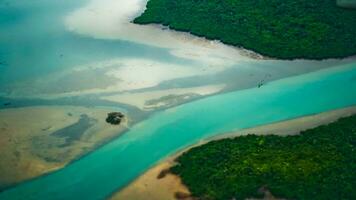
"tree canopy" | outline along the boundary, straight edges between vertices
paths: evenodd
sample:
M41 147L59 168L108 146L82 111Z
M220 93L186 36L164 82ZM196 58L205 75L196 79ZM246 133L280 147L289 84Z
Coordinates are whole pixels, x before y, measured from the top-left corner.
M172 29L180 31L186 31L198 36L203 36L209 39L215 39L231 45L240 46L259 53L266 56L284 59L304 58L310 59L338 58L356 55L356 10L340 8L336 4L335 0L222 0L149 0L146 11L139 17L134 20L135 23L142 24L157 23L169 26Z
M329 200L342 199L356 200L356 115L341 119L336 122L305 131L299 135L282 137L273 135L265 136L250 135L216 141L194 148L177 158L178 165L171 167L171 172L180 176L183 182L189 189L193 196L203 199L225 200L234 198L243 199L263 196L258 190L262 187L266 188L276 197L291 199Z

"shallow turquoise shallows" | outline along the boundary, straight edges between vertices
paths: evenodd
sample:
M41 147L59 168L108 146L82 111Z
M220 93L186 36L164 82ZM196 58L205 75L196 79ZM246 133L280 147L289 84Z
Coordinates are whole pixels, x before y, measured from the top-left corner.
M158 113L149 119L140 123L135 126L123 136L76 162L57 172L17 186L0 194L0 199L5 200L26 199L45 200L58 199L62 200L79 199L104 199L118 189L124 186L161 159L174 152L201 139L226 132L274 122L348 106L356 105L356 64L338 67L272 82L260 88L251 89L214 96Z
M63 19L74 10L86 4L89 0L63 0L59 1L49 0L18 0L4 1L0 0L0 85L16 82L24 79L40 77L79 65L83 65L104 60L136 57L140 54L140 58L158 59L162 61L174 62L177 60L168 54L167 50L134 43L117 40L102 40L78 35L67 31L63 22Z

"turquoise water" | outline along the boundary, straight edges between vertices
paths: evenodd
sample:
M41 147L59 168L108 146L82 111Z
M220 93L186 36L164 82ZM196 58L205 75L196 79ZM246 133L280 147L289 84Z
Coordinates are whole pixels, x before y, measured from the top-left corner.
M356 104L356 64L351 64L272 82L262 87L229 93L211 97L160 112L135 126L123 136L78 161L59 171L32 181L27 182L0 194L1 200L28 199L45 200L58 199L103 199L119 188L123 187L144 171L161 159L174 152L201 139L229 131L236 130L326 111Z
M102 199L107 197L113 192L127 184L162 158L202 139L229 131L261 125L356 104L356 64L339 67L269 83L263 87L214 96L160 112L133 127L126 134L78 161L59 171L19 185L0 194L0 199L32 199L37 200L66 199ZM194 62L172 56L167 49L160 48L119 40L98 39L77 35L66 30L63 24L63 18L72 11L86 4L87 0L74 1L70 0L57 1L49 0L0 0L0 86L36 77L44 77L49 74L62 71L79 65L119 58L144 58L164 62L184 64L194 64ZM206 84L217 84L225 81L238 88L247 88L251 85L256 85L256 80L251 78L251 74L258 74L263 78L268 73L274 73L274 79L338 65L339 61L333 61L325 65L321 62L288 62L262 61L254 63L244 63L244 68L232 68L219 76L215 74L205 77L178 80L166 83L167 87L186 86L198 86ZM83 102L88 97L83 96ZM70 103L66 100L63 104Z
M51 73L53 73L79 65L83 65L94 62L116 58L131 58L140 55L141 58L146 58L164 60L174 62L175 58L169 55L165 49L164 49L118 40L101 40L77 35L66 30L63 20L66 15L84 5L89 1L81 0L76 1L66 0L61 1L43 0L14 0L12 1L0 0L0 84L5 84L25 79L39 77Z

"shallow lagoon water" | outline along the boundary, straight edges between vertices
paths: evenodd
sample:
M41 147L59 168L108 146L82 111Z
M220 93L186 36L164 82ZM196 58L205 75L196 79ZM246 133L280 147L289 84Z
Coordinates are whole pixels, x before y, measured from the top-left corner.
M178 150L202 139L226 132L303 116L348 106L356 105L356 64L351 64L272 82L260 88L244 90L211 97L163 111L136 125L123 136L76 162L57 172L20 185L0 194L0 199L77 199L81 198L88 199L104 199L117 189L124 186L148 168L161 159Z
M21 1L22 0L8 1L0 1L0 63L0 84L4 84L23 79L41 76L75 66L112 58L129 57L134 57L138 55L142 58L148 58L173 61L171 60L175 58L171 56L163 49L135 43L116 40L103 40L81 36L67 31L63 23L63 18L76 8L82 6L87 0L73 1L55 1L43 0Z

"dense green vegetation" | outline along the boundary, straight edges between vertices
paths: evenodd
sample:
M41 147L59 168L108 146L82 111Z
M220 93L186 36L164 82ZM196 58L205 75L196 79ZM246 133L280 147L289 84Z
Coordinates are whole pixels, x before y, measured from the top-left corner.
M192 149L177 159L178 165L171 168L171 172L180 176L184 184L188 186L193 196L205 199L227 200L232 198L243 199L250 197L261 197L262 194L257 191L262 187L267 188L273 195L281 198L294 199L327 200L356 199L356 115L351 117L341 119L334 123L302 132L300 135L283 137L279 136L261 136L251 135L211 142Z
M267 56L285 59L304 58L313 59L334 58L345 57L356 54L356 10L340 8L336 6L336 0L178 0L149 0L146 11L139 17L134 20L135 23L141 24L158 23L169 26L170 28L181 31L187 31L195 35L203 36L209 39L215 39L220 40L225 43L246 48Z

